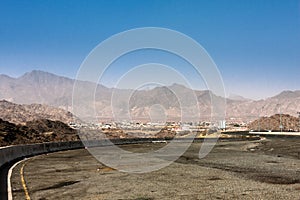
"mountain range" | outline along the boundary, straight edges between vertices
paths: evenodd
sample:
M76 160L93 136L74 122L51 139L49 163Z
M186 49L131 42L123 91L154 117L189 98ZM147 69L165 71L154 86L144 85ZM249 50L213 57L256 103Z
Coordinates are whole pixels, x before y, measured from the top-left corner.
M87 117L92 109L96 108L96 114L99 119L107 120L116 117L120 119L129 115L134 119L141 119L148 121L156 114L164 111L169 119L180 120L182 102L179 101L177 97L172 91L176 91L185 97L184 104L188 106L191 111L195 110L193 106L198 105L200 109L200 119L209 119L211 110L211 98L221 102L224 98L215 95L211 92L207 90L200 91L198 90L193 91L183 85L175 84L168 87L164 86L146 90L136 90L109 88L102 85L84 81L78 81L46 72L34 70L25 74L18 78L13 78L6 75L0 75L0 99L20 104L44 104L55 107L64 109L72 112L72 99L74 82L83 94L85 91L96 88L94 95L96 102L85 102L90 100L87 95L77 95L78 100L86 103L83 105L90 105L74 112ZM255 100L247 99L237 95L225 99L226 101L226 119L236 121L250 121L263 116L270 116L281 112L295 116L300 109L300 90L295 91L284 91L277 95L263 100ZM197 102L192 98L191 93L194 94ZM153 115L150 114L153 110L155 111ZM153 105L161 105L161 108Z

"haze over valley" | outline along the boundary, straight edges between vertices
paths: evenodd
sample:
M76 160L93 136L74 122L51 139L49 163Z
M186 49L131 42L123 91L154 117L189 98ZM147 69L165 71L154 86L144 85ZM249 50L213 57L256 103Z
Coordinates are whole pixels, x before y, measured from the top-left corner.
M180 116L180 106L177 98L172 91L179 91L183 96L193 92L196 96L200 111L200 119L207 120L210 118L211 106L211 98L223 101L223 97L218 97L208 90L194 91L182 85L176 84L144 90L137 90L109 88L101 85L85 81L77 81L77 83L82 89L82 97L81 101L85 101L85 90L91 90L97 87L95 95L95 105L99 119L106 120L113 118L112 109L112 105L114 114L122 115L123 111L129 108L132 119L149 121L149 111L153 105L158 104L162 106L167 116L168 120L179 120ZM50 73L42 71L35 70L25 74L18 78L13 78L6 75L0 75L0 99L19 104L43 104L63 109L72 112L72 93L75 80ZM297 113L300 109L300 90L295 91L283 91L277 95L266 99L256 100L247 99L237 95L226 98L226 120L238 120L248 122L257 118L282 113L297 116ZM86 104L91 106L83 109L83 112L89 109L93 109L94 101ZM118 96L118 101L113 105L113 95ZM1 109L6 109L2 105ZM190 105L191 107L196 105Z

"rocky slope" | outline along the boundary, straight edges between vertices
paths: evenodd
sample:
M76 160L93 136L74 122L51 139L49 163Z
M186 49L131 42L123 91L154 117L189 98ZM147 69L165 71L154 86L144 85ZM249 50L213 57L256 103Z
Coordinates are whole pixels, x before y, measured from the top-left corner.
M7 121L0 119L0 146L5 146L9 145L22 144L37 143L48 142L71 141L79 140L77 133L77 131L71 128L67 125L61 122L44 119L26 122L26 125L16 125Z
M300 123L299 118L285 114L282 114L280 117L280 114L278 114L268 117L262 117L254 121L249 124L249 129L254 130L266 131L269 130L276 131L280 131L280 125L282 125L282 131L299 131L300 129ZM281 121L280 119L281 117Z
M1 101L0 102L0 118L9 122L17 124L24 124L29 121L37 120L42 119L47 119L55 121L60 121L66 123L67 123L78 120L77 118L73 116L73 114L69 112L62 109L57 108L50 106L38 104L22 105L16 104L3 100Z
M297 116L297 112L300 111L300 91L285 91L273 97L268 98L264 100L252 101L244 101L240 102L232 101L227 101L227 107L228 117L232 117L241 118L245 119L252 120L256 119L262 116L270 116L276 114L283 113L288 114L293 116Z

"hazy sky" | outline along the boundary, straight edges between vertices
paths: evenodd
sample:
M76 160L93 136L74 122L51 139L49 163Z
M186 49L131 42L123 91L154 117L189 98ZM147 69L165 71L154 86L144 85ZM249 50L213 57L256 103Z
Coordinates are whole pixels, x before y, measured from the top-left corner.
M69 77L74 78L80 65L89 52L98 44L112 35L129 29L141 27L162 27L177 30L193 38L205 48L217 65L222 75L227 93L233 93L252 98L263 98L274 95L284 90L295 90L300 88L300 1L285 0L243 0L231 1L227 0L211 1L170 1L166 0L150 1L131 1L127 0L115 1L53 1L7 1L1 0L0 5L0 74L5 74L16 77L34 69L38 69ZM148 57L143 60L143 55L139 54L139 61L148 61Z

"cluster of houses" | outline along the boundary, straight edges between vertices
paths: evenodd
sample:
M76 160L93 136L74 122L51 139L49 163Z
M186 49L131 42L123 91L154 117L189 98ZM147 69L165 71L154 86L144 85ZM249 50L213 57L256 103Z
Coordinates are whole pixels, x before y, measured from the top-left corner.
M170 131L195 131L193 130L201 131L209 129L213 127L220 129L224 131L236 130L238 131L247 129L247 123L227 122L224 120L214 124L208 121L198 122L164 122L166 123L158 122L149 122L145 123L137 122L111 122L107 123L103 122L95 123L81 123L69 122L69 126L75 129L85 128L93 130L101 130L116 129L129 130L152 131L158 130L166 127Z

